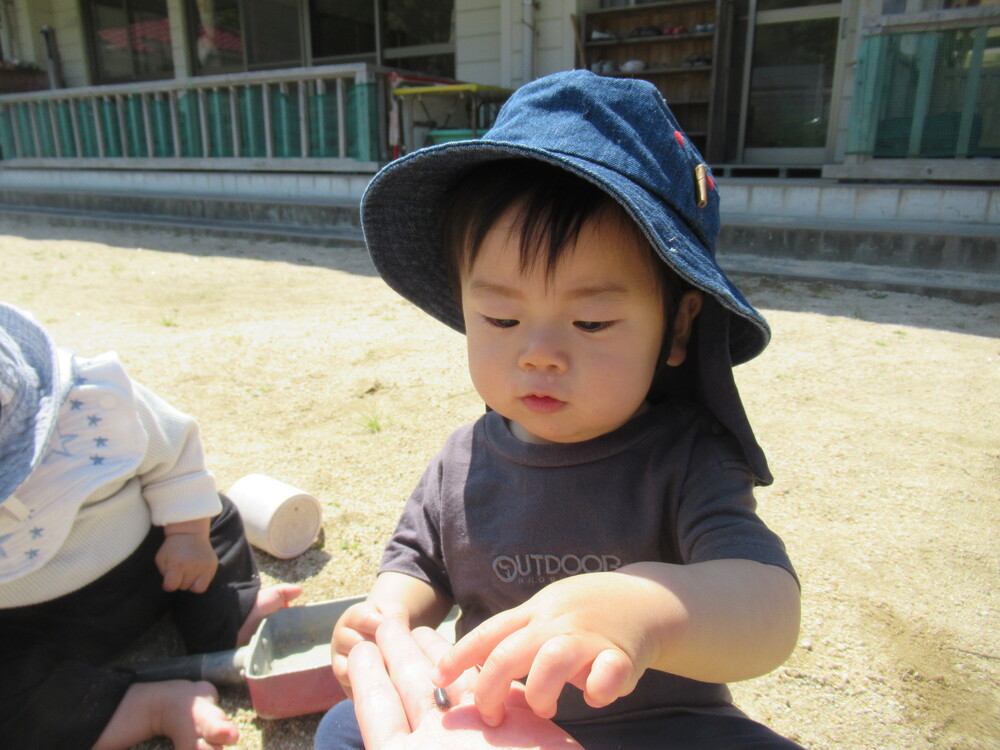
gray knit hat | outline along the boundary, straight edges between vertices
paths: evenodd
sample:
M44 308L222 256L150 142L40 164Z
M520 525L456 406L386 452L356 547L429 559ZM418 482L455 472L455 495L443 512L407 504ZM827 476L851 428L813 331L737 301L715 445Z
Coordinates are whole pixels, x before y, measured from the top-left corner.
M72 384L67 372L61 372L68 367L68 359L62 359L46 331L27 313L7 304L0 303L0 509L29 476L42 459L55 426L58 414Z

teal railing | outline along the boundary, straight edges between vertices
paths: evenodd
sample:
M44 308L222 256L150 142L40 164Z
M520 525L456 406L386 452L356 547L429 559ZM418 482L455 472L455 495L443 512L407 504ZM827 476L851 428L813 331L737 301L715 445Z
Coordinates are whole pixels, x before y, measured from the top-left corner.
M988 21L970 19L970 23L923 30L889 29L864 38L859 51L856 82L846 152L881 158L951 158L1000 156L1000 28L996 19Z
M344 168L386 160L386 82L389 71L362 63L142 83L54 90L0 96L0 146L4 160L58 160L61 167L92 166L97 159L121 165L141 160L146 167L169 167L177 160L198 160L202 169L224 159L227 166L260 164L262 160L312 159L341 160ZM336 170L336 160L323 165Z

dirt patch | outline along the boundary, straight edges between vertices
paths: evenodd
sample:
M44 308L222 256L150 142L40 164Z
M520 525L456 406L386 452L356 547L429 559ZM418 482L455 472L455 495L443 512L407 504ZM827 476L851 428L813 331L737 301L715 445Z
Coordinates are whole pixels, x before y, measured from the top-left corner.
M763 517L783 536L803 582L802 640L787 664L766 677L732 686L739 706L809 748L991 748L1000 745L1000 596L996 587L1000 517L1000 305L971 306L909 295L740 278L749 299L768 316L775 335L764 355L737 369L739 386L777 481L757 493ZM265 579L300 582L311 601L365 592L373 579L381 548L427 461L455 427L480 415L483 408L465 372L463 339L397 297L375 276L363 250L279 243L258 244L134 230L100 232L6 222L0 229L0 298L33 311L61 344L89 355L115 349L134 376L200 420L210 466L223 490L247 473L261 472L307 489L325 505L321 542L293 561L258 554ZM256 718L245 690L228 690L222 700L242 726L241 748L310 749L317 716L267 722ZM149 650L170 648L168 634Z

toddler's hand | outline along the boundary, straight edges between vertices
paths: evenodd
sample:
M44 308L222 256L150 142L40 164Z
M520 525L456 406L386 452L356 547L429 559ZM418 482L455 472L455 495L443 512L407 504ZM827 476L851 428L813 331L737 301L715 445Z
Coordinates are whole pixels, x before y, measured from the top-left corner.
M346 610L338 620L333 630L331 648L332 663L334 674L343 688L348 698L352 697L349 678L347 657L355 645L364 641L374 642L377 628L388 619L396 619L409 629L409 616L407 610L401 604L391 603L376 604L367 600L353 605Z
M588 705L602 707L631 692L652 659L647 632L639 617L644 583L630 576L613 573L592 573L567 578L550 584L522 605L490 618L465 636L439 663L433 682L441 687L449 684L465 671L478 664L483 664L475 689L475 703L485 722L496 727L504 718L504 704L513 682L527 675L525 695L528 704L539 717L550 718L555 715L558 697L566 683L582 689Z
M429 676L433 663L450 646L439 634L427 628L418 628L412 634L400 623L391 619L378 629L376 644L362 643L352 651L349 662L357 692L355 708L365 747L374 750L508 750L516 747L525 750L582 750L579 744L553 723L539 718L526 708L521 691L514 689L508 699L506 721L498 728L485 726L471 703L471 685L475 678L474 670L451 686L448 692L451 708L442 711L432 699Z
M166 525L164 529L166 536L164 541L157 553L155 560L159 570L163 576L163 587L165 591L187 590L196 593L204 593L213 579L218 567L218 560L209 540L209 519Z

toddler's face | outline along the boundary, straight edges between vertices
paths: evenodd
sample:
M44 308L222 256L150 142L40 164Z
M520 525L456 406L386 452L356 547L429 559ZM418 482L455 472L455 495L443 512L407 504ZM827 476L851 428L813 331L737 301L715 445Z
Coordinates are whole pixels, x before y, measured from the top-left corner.
M564 253L551 277L547 278L544 266L521 271L519 257L520 232L511 232L513 214L509 210L489 232L472 267L462 273L461 291L467 335L470 372L477 391L490 407L511 421L516 436L531 442L579 442L613 431L642 410L662 346L665 325L661 293L638 240L614 218L586 221L575 245Z

